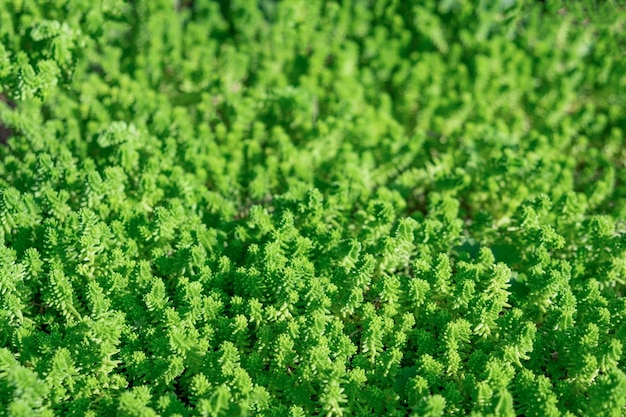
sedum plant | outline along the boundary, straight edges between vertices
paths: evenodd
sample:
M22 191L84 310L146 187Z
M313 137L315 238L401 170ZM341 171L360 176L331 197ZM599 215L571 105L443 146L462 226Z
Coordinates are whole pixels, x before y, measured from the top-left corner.
M626 412L626 165L625 38L626 10L620 2L442 1L316 1L102 0L0 0L0 397L0 416L472 416L623 416Z

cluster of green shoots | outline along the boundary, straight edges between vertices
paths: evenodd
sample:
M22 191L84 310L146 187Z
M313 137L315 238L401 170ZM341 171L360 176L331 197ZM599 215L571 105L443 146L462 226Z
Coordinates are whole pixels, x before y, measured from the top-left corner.
M626 403L626 9L615 1L539 2L528 0L475 1L471 0L216 1L206 0L0 0L0 416L180 416L478 416L625 416Z

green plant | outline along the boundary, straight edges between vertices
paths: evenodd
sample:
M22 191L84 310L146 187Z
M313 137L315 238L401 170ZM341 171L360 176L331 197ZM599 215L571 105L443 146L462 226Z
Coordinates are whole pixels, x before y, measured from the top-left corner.
M579 2L574 6L522 1L341 1L279 2L135 0L71 1L0 0L0 121L6 145L0 143L0 416L62 415L183 416L255 415L516 416L625 415L626 269L626 119L625 8L616 3Z

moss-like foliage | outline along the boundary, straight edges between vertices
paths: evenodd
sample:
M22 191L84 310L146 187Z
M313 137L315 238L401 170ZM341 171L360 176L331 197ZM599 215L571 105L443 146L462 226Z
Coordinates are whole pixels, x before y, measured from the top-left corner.
M0 0L0 416L476 416L623 416L626 411L626 95L626 9L617 1L566 2L439 0L250 1L168 0Z

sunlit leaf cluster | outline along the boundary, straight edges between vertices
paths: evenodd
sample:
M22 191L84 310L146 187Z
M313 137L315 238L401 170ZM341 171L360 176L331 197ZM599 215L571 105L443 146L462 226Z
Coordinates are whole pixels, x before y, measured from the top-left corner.
M617 1L539 2L528 0L477 1L465 0L228 1L192 0L0 0L0 416L413 416L623 416L626 411L626 123L626 8Z

